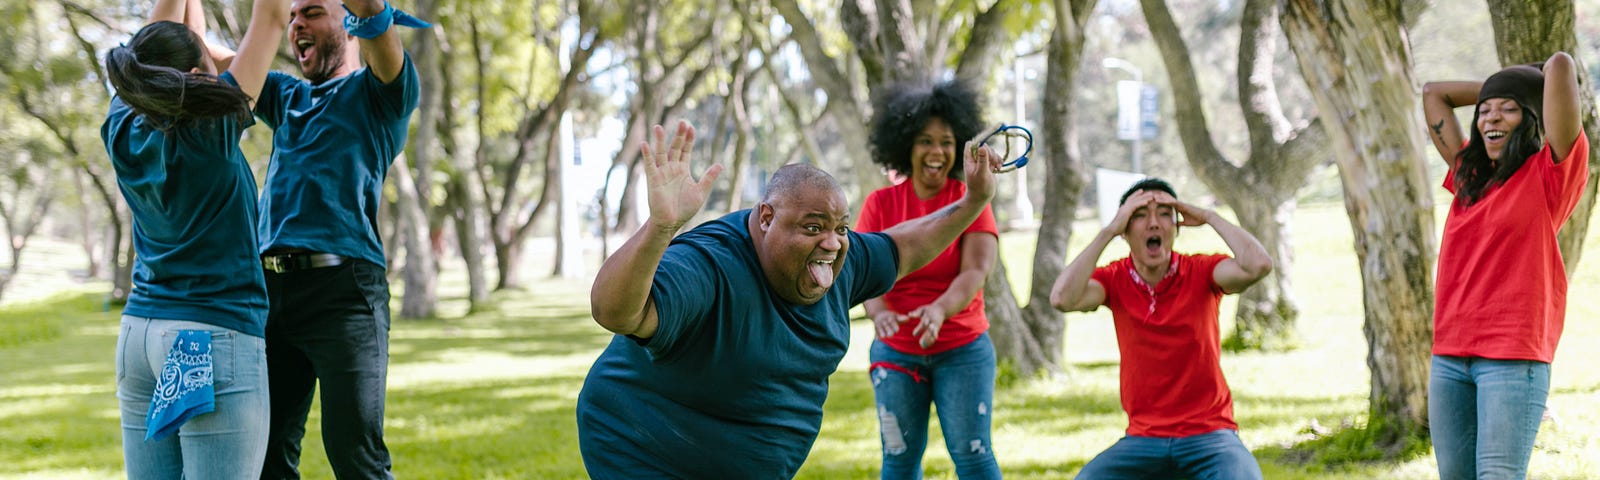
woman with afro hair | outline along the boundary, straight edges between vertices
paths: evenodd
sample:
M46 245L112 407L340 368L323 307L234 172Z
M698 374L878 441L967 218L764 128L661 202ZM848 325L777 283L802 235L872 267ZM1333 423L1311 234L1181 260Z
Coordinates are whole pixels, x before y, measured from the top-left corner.
M921 459L926 446L930 405L937 405L940 425L959 478L1001 478L990 437L996 362L985 315L981 287L996 258L998 232L992 212L987 205L977 220L933 262L899 280L888 294L864 302L867 315L873 320L876 336L870 350L870 373L882 435L882 479L921 478ZM898 85L877 99L871 134L872 161L905 177L904 182L872 192L864 202L856 229L865 232L879 231L935 211L961 198L967 189L961 178L964 142L980 135L983 123L975 94L962 83L950 82L933 85Z
M1589 144L1580 124L1575 63L1568 54L1557 52L1542 64L1509 66L1483 81L1434 82L1424 86L1424 110L1432 142L1450 167L1442 186L1454 195L1447 218L1438 260L1429 402L1430 426L1441 479L1524 478L1549 390L1550 366L1564 323L1567 281L1556 233L1571 215L1586 183ZM1469 140L1464 142L1452 109L1475 105Z

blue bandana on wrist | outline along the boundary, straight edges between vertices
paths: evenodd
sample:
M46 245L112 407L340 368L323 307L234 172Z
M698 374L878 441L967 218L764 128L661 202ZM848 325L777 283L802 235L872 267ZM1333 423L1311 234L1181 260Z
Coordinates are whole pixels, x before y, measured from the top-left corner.
M349 10L347 6L341 5L347 12L343 25L347 32L355 36L365 39L374 39L387 32L391 25L397 25L414 28L429 28L433 25L393 7L386 0L384 10L371 17L359 17Z
M195 416L214 411L215 392L213 382L213 370L211 350L211 332L199 330L180 330L167 355L155 388L147 417L147 428L146 441L159 440L177 432L186 421Z

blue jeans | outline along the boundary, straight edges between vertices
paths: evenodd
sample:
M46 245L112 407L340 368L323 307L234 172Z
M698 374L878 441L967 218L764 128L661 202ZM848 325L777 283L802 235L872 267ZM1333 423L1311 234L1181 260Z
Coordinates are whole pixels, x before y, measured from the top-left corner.
M922 478L922 456L926 448L930 403L938 405L938 414L945 441L959 478L1002 478L994 455L990 436L996 364L994 349L987 334L983 334L969 344L933 355L912 355L899 352L879 341L874 341L870 350L870 360L875 366L869 371L875 394L882 435L882 479ZM883 363L893 364L895 368L876 366Z
M1259 480L1263 478L1258 462L1240 440L1236 431L1229 428L1191 436L1170 438L1126 436L1085 465L1075 478L1085 480L1108 479L1161 479L1177 477L1195 480L1235 480L1250 479Z
M1430 427L1441 479L1521 479L1526 477L1530 456L1546 405L1549 388L1550 364L1536 361L1491 359L1434 355L1432 359L1429 398Z
M233 330L197 322L122 316L116 351L117 396L120 404L124 459L128 479L256 479L260 472L267 439L269 396L264 339ZM200 330L212 332L213 384L215 391L214 411L189 418L176 434L159 440L146 441L146 420L156 382L179 330Z
M279 273L265 272L270 308L266 329L268 366L271 373L271 430L261 479L301 478L298 467L307 418L317 387L321 386L322 442L336 479L392 479L390 456L383 439L383 426L390 322L388 306L390 295L383 267L357 259L340 265Z

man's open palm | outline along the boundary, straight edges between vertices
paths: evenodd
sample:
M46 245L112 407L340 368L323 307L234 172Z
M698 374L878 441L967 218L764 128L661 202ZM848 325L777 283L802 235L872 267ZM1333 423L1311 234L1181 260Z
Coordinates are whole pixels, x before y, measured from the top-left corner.
M650 218L652 222L675 231L690 220L704 205L711 188L723 167L713 164L698 182L691 175L691 153L694 140L694 129L687 121L680 121L669 145L663 126L653 126L654 144L647 142L641 145L647 183Z

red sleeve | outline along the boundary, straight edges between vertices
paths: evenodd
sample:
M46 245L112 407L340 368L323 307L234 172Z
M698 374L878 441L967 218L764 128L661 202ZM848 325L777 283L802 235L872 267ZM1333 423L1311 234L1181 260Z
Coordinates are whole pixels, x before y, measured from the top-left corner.
M1553 174L1547 177L1546 189L1555 207L1553 211L1558 219L1569 219L1585 187L1588 177L1589 143L1585 132L1580 129L1579 134L1565 160L1561 164L1552 164ZM1553 163L1553 153L1545 161ZM1545 151L1551 150L1547 145Z
M1189 260L1194 262L1195 274L1202 275L1211 291L1221 293L1225 293L1221 286L1216 283L1214 273L1217 266L1223 261L1233 257L1222 254L1208 254L1204 255L1193 255Z
M986 204L983 209L978 218L964 231L963 235L974 233L988 233L998 236L997 224L993 214L991 206Z
M1098 267L1092 272L1091 279L1100 283L1105 291L1105 296L1104 305L1112 305L1116 292L1114 279L1116 274L1117 261L1113 263Z
M859 232L877 232L883 230L881 223L882 209L880 205L886 196L887 187L870 193L862 205L860 214L857 220L855 230Z

